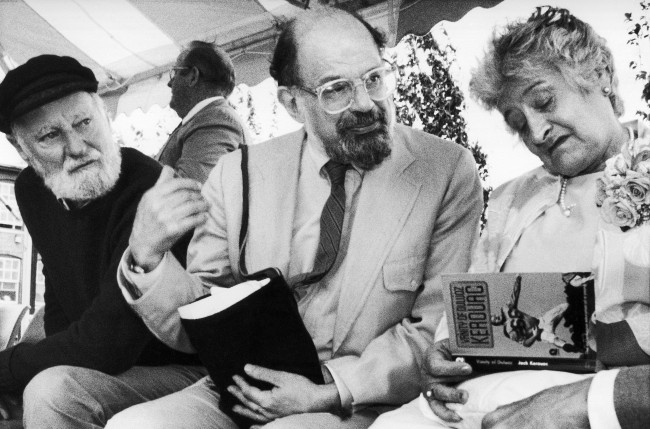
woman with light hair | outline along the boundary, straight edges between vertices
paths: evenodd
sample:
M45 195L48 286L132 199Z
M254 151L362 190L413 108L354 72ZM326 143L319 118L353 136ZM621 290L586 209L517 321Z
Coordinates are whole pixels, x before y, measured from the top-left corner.
M510 24L499 34L494 35L484 57L472 73L470 92L486 109L499 111L510 130L518 135L529 150L540 159L543 165L501 186L493 192L489 203L487 227L473 256L471 272L591 272L595 251L602 243L599 238L604 231L618 231L618 227L602 220L596 203L597 181L602 176L608 159L620 153L622 147L647 132L637 126L626 126L618 121L623 111L612 54L605 41L589 25L570 14L566 9L540 6L528 20ZM599 360L606 366L647 365L623 370L602 371L595 377L552 371L515 371L472 378L472 368L466 363L452 361L448 346L448 332L444 319L436 334L436 339L422 365L422 396L399 410L381 416L372 428L480 428L482 419L484 427L612 427L632 421L631 428L648 421L650 397L650 331L650 310L649 269L636 270L641 276L622 282L626 289L625 301L597 301L596 340ZM632 370L634 383L613 383L617 376L628 376Z

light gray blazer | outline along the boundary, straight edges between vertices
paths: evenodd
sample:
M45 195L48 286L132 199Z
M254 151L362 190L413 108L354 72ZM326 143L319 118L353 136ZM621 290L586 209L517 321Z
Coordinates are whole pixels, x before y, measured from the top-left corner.
M431 343L443 309L440 285L435 279L441 272L462 272L468 269L471 251L477 239L482 203L482 190L475 163L470 153L460 146L398 124L396 128L392 154L380 166L364 175L346 257L348 269L338 306L332 344L333 359L327 362L349 389L356 405L374 403L401 405L419 394L419 363L427 347ZM211 205L211 218L196 230L188 251L188 272L167 254L157 284L132 305L152 331L171 346L186 351L191 349L175 309L208 292L210 285L234 285L242 280L237 270L239 259L239 237L242 213L241 150L222 157L202 190ZM273 265L287 274L288 270L304 131L299 131L250 148L249 170L250 182L250 217L245 262L250 273Z

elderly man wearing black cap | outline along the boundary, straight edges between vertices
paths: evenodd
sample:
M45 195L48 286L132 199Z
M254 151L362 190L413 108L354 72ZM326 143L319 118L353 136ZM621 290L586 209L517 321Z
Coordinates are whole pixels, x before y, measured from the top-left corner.
M0 394L17 394L24 389L24 422L27 427L99 427L114 414L131 405L156 398L188 386L206 374L194 357L171 350L155 338L126 304L116 283L117 265L128 243L137 206L144 192L161 179L174 174L168 168L162 173L158 163L130 148L120 149L112 137L108 116L97 92L98 84L92 71L69 57L42 55L9 72L0 84L0 128L28 164L16 181L16 196L22 217L42 258L45 281L45 339L33 344L19 344L0 353ZM192 179L182 179L174 183L193 189L199 186ZM187 241L176 246L175 253L184 260ZM92 404L84 394L74 394L84 390L94 393ZM7 407L0 403L0 415L7 417ZM81 420L93 422L92 426L79 424ZM83 388L71 390L70 384Z

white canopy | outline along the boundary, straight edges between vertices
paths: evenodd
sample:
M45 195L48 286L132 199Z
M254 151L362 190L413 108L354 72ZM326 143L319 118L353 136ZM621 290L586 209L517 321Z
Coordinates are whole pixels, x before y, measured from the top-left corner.
M1 0L0 5L0 71L4 73L34 56L46 53L71 56L92 69L100 82L100 91L113 113L129 113L139 107L146 109L154 104L167 105L169 98L167 71L172 67L183 46L194 40L215 41L228 52L234 60L238 83L253 85L268 77L268 59L274 45L278 21L292 16L301 10L295 4L321 8L323 3L334 4L358 12L373 24L384 29L392 41L408 31L426 32L440 19L454 20L460 18L467 10L478 5L492 6L502 0L457 0L450 2L443 0L342 0L335 1L280 0Z
M220 0L216 1L184 0L14 0L0 2L0 47L4 71L23 63L31 57L45 53L72 56L93 70L100 83L100 93L104 95L113 111L129 112L138 107L147 107L153 104L167 104L169 97L166 72L172 67L183 46L195 39L214 41L224 48L235 58L239 82L256 83L269 74L258 67L247 67L248 63L268 51L268 45L275 33L276 18L256 0ZM296 8L284 2L276 2L279 14Z

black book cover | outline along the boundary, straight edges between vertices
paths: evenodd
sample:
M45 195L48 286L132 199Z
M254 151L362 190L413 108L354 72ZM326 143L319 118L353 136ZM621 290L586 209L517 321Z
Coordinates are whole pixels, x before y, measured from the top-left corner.
M248 363L268 368L302 375L318 385L324 382L318 357L314 344L301 319L296 302L290 289L279 272L274 269L264 271L264 276L271 277L270 283L230 306L209 316L196 319L181 318L182 323L201 360L206 367L221 397L220 406L221 410L232 418L239 427L247 428L256 423L233 412L232 407L240 402L225 389L234 383L232 376L237 374L245 378L248 383L264 390L273 387L267 383L251 379L244 372L244 366ZM199 300L208 299L212 295L207 295L189 305L197 304ZM249 277L260 280L262 276L254 274Z

